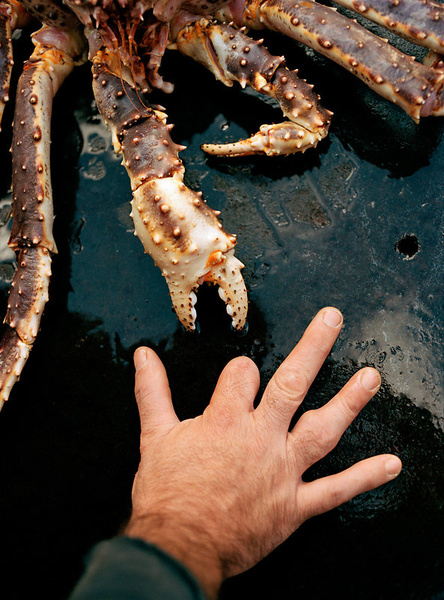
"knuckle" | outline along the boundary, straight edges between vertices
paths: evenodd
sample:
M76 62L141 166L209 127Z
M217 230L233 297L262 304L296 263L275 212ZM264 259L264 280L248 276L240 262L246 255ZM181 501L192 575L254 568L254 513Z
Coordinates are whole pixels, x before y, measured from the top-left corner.
M309 440L319 440L319 425L317 415L315 410L308 410L301 416L297 424L298 434Z
M288 399L294 401L302 401L308 390L308 381L306 375L301 371L293 367L288 367L276 374L275 383L278 393Z
M310 462L314 462L318 460L326 454L332 449L333 439L332 432L329 426L324 423L322 427L319 426L319 420L315 410L309 410L302 415L297 424L298 430L298 438L300 442L300 449L306 461Z

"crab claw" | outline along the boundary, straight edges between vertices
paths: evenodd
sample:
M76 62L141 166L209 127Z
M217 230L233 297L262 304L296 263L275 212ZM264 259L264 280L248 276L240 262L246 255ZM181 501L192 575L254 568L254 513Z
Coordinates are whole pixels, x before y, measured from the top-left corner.
M321 106L318 95L314 93L313 86L298 77L298 72L285 67L283 57L272 56L262 44L263 40L256 41L230 26L211 23L205 19L192 23L188 22L183 28L178 20L179 31L175 34L175 40L180 51L205 65L224 85L231 86L235 80L244 88L249 85L258 93L276 100L288 122L261 126L260 131L248 139L229 144L206 144L201 147L207 153L222 156L242 156L254 154L265 154L269 156L293 154L313 147L328 134L332 113Z
M224 300L234 328L242 329L246 321L247 309L247 293L241 270L244 265L234 256L235 236L231 236L224 231L217 217L218 213L207 206L200 194L192 191L183 184L180 173L175 176L151 180L140 186L134 193L132 203L132 215L135 226L135 233L140 239L145 249L152 257L166 279L174 308L182 324L189 330L195 330L196 311L194 307L197 299L195 291L202 282L211 282L219 285L219 295Z
M265 154L269 156L287 155L297 152L304 152L305 150L316 146L321 137L291 122L283 122L283 123L272 125L262 125L259 132L247 139L231 143L219 144L204 144L201 146L202 150L209 154L221 156L244 156L256 154Z
M175 311L184 327L189 330L195 330L196 312L194 306L196 302L195 290L206 280L218 284L234 328L241 329L245 325L247 310L247 292L241 273L242 263L233 256L237 237L226 233L217 217L218 213L207 206L200 193L194 192L183 183L184 167L177 154L183 147L174 143L169 134L172 125L166 125L166 115L161 111L144 105L134 88L112 72L113 64L106 52L98 52L94 60L94 81L93 88L99 109L112 133L115 151L123 155L123 162L129 175L133 192L131 215L135 226L135 233L140 239L146 252L150 254L166 279Z
M232 322L233 328L240 330L244 327L247 314L247 295L244 281L240 271L245 265L234 256L234 249L219 257L220 259L211 269L205 277L205 281L214 283L219 286L218 292L221 299L225 302L227 312L232 318Z

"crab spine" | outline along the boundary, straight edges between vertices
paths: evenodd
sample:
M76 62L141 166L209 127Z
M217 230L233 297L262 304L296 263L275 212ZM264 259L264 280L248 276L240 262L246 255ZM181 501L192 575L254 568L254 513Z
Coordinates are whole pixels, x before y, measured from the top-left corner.
M242 263L234 256L235 236L229 235L224 231L215 211L209 208L200 194L189 189L183 183L184 167L177 154L183 147L174 143L169 134L172 125L166 125L166 115L159 110L143 104L135 87L116 74L117 69L107 51L99 51L93 59L93 88L99 110L112 133L114 149L123 156L123 163L129 175L133 194L131 215L134 221L136 234L141 240L145 249L152 257L166 279L174 308L182 324L189 330L195 329L196 312L194 306L196 300L195 289L206 280L219 285L219 295L224 300L234 328L241 329L245 325L247 310L247 293L241 273Z
M56 252L52 231L53 215L50 169L50 126L53 98L65 78L73 70L74 60L62 50L47 44L52 36L57 44L75 47L75 43L69 34L52 33L50 28L44 27L34 35L35 50L24 66L24 70L19 80L15 109L12 148L13 170L13 223L9 245L17 254L17 267L11 287L5 319L6 330L0 343L0 408L8 398L13 385L20 375L36 337L44 307L48 298L48 289L51 272L51 253Z
M310 47L344 67L362 80L378 94L403 108L415 121L419 121L420 117L431 115L439 116L443 113L444 74L419 63L411 56L405 55L387 42L331 8L322 5L312 0L305 0L295 3L288 0L247 0L244 15L245 24L254 29L266 28L283 33Z

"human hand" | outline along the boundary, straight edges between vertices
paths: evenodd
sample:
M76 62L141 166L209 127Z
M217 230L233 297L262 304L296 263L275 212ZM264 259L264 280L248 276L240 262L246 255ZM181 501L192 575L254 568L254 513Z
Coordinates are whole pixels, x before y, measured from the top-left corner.
M152 350L140 347L135 354L136 377L135 392L141 419L141 460L133 488L133 511L125 534L156 544L185 564L195 574L209 598L214 598L223 579L250 568L282 542L305 520L335 507L357 495L383 484L397 476L401 469L401 461L393 455L380 455L363 460L343 472L310 482L303 482L303 473L334 448L345 430L380 387L380 374L370 367L359 370L329 403L318 409L305 412L289 432L290 422L339 334L343 317L336 309L326 308L317 314L299 342L268 383L260 403L255 410L253 403L259 387L259 373L255 364L245 356L234 359L222 371L209 405L201 416L180 423L173 408L166 372L160 360Z

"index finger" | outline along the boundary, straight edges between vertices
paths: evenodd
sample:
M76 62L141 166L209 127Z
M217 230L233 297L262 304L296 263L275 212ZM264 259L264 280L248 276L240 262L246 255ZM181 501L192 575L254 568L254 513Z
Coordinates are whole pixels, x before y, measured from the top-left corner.
M141 424L141 436L153 434L157 431L162 431L173 426L179 422L172 403L171 394L165 368L157 354L149 348L139 347L134 354L134 361L136 369L135 378L135 395L138 407Z
M292 417L305 396L309 388L330 351L340 332L343 321L342 315L338 309L331 307L327 307L318 312L306 330L300 341L280 366L268 384L256 412L257 418L266 422L268 427L273 426L277 429L288 431Z

